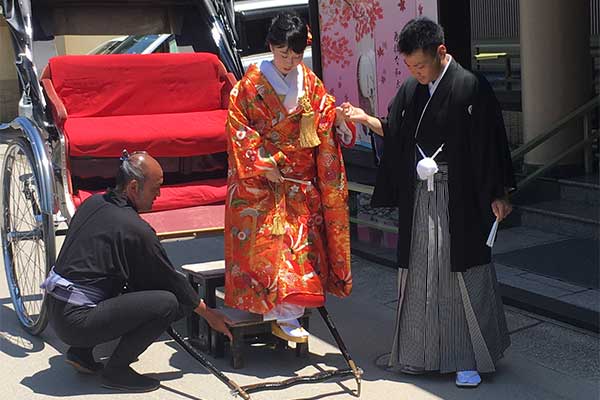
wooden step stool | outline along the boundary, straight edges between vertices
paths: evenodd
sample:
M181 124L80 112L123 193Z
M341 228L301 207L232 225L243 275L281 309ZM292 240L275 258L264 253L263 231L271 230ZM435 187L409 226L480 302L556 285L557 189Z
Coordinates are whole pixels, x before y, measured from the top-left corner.
M181 267L187 274L188 280L192 286L203 299L207 307L216 308L216 288L224 286L225 280L224 273L225 271L224 260L184 265ZM193 311L187 319L187 323L188 337L192 343L204 351L209 350L212 352L211 340L212 330L206 321L202 319Z
M231 363L234 369L242 368L244 364L243 350L247 341L272 343L281 348L287 346L287 342L276 337L271 334L271 322L262 320L261 315L227 307L222 307L218 309L234 323L229 326L234 341L231 345ZM216 308L216 288L224 286L225 261L217 261L185 265L181 267L187 274L189 282L200 295L208 307ZM187 319L188 336L191 343L218 358L224 356L225 344L226 337L218 332L212 330L206 321L200 318L196 313L192 313ZM296 344L296 355L300 357L308 355L309 349L307 344ZM308 310L298 321L307 331L309 327L309 319L310 311Z

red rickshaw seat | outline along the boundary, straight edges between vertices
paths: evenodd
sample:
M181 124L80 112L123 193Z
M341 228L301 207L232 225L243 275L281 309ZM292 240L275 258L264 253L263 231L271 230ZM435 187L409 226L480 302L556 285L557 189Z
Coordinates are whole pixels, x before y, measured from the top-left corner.
M216 55L205 53L184 53L186 54L110 55L63 56L51 58L41 80L56 126L65 135L67 167L72 159L91 160L102 158L119 158L124 147L130 151L144 150L155 157L170 158L203 156L227 151L227 139L225 131L229 93L235 82L234 74L228 73ZM167 210L224 202L226 189L226 179L221 178L208 181L198 181L176 184L166 184L152 211ZM73 187L72 197L76 207L93 193L103 191L104 187L92 190Z
M227 140L224 131L224 126L227 115L227 110L218 109L209 111L167 114L132 115L97 117L68 118L64 125L64 131L69 140L69 154L73 157L120 157L122 149L137 150L144 150L155 157L186 157L198 155L210 154L226 151Z
M57 126L62 129L68 140L67 155L74 157L118 157L125 146L131 150L145 150L157 157L177 157L208 154L226 150L226 137L224 131L229 92L235 81L215 55L207 53L186 53L180 54L61 56L52 58L42 77L42 83L50 101Z

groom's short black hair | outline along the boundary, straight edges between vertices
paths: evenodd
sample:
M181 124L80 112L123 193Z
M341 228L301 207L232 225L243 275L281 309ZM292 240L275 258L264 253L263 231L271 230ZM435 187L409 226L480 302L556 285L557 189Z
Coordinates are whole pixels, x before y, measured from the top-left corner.
M409 55L421 49L424 53L435 54L439 45L444 44L444 32L442 27L435 22L425 17L420 17L409 21L401 31L398 40L397 47L399 52L405 55Z

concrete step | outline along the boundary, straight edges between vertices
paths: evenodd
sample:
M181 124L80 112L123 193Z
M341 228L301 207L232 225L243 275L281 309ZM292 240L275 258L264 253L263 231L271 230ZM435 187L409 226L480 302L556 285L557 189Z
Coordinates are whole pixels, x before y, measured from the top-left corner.
M519 219L519 225L534 228L544 231L560 233L576 237L596 238L600 238L600 206L581 201L561 200L552 200L548 201L543 201L531 204L515 204L515 217Z
M540 202L559 199L587 203L595 205L600 205L600 176L597 172L591 175L576 177L564 178L560 179L554 178L539 178L528 186L518 191L513 197L513 203L518 204L527 205ZM524 177L517 175L517 179L521 179Z
M504 303L549 317L586 329L596 332L600 332L600 290L582 287L559 280L521 270L517 268L512 268L496 263L495 265L502 297Z
M560 198L564 200L582 202L598 206L600 206L600 177L597 172L595 175L577 178L563 179L558 180L558 184L560 185Z

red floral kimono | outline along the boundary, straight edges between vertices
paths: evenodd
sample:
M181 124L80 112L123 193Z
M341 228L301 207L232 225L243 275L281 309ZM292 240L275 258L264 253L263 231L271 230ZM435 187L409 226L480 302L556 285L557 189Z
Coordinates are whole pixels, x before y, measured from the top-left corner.
M232 90L227 121L229 166L225 222L225 302L227 306L264 314L283 302L310 307L323 305L325 291L344 298L350 294L352 286L350 262L349 216L347 201L347 181L340 147L332 130L335 119L335 99L327 93L322 83L311 70L301 65L303 77L302 87L315 113L315 125L321 144L312 148L301 148L299 142L299 128L302 111L301 106L290 112L260 69L253 65ZM291 179L278 184L270 182L264 175L269 169L278 168L283 176ZM277 214L283 222L285 234L274 234L273 221Z

